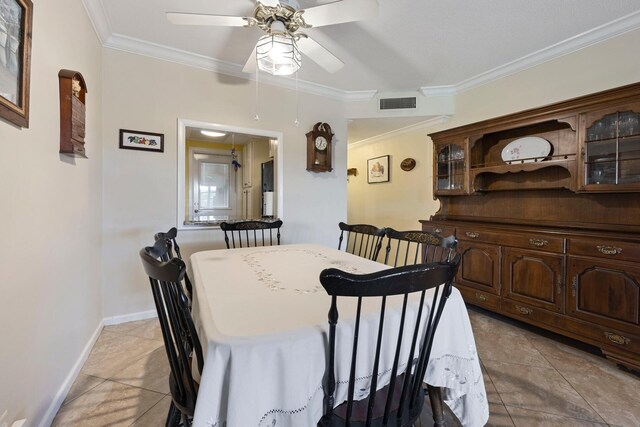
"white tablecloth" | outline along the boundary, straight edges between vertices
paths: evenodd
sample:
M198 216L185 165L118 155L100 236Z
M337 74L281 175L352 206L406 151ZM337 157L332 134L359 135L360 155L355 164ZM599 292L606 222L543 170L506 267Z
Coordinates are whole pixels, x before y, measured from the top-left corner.
M333 267L359 274L377 271L389 267L338 250L317 245L284 245L271 247L207 251L193 254L191 258L194 281L193 315L203 347L205 360L194 419L194 427L290 426L294 427L315 426L322 415L322 385L328 336L327 315L331 300L318 281L322 269ZM488 418L488 405L478 357L466 308L458 291L454 289L445 308L435 339L428 370L425 379L431 385L444 387L445 402L454 412L465 426L483 426ZM339 298L339 313L336 368L338 385L336 403L341 403L346 393L352 336L350 319L354 316L355 299ZM363 306L363 313L370 313L369 321L363 320L359 348L367 348L366 340L377 332L378 299ZM399 297L394 297L388 303L385 331L391 334L397 331L395 320L399 311ZM370 352L359 351L359 372L371 374ZM386 361L390 367L393 355L382 354L380 388L384 385ZM368 378L364 375L357 388L366 389Z

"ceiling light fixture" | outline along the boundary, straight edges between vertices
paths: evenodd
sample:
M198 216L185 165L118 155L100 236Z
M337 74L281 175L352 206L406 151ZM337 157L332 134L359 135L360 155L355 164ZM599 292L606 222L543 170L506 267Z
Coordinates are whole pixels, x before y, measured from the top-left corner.
M206 136L213 137L221 137L226 135L226 133L224 132L215 131L207 130L201 130L201 133Z
M256 45L256 57L258 69L273 75L292 75L301 67L301 55L298 49L295 38L287 31L283 22L276 20L271 24L270 33L261 37Z

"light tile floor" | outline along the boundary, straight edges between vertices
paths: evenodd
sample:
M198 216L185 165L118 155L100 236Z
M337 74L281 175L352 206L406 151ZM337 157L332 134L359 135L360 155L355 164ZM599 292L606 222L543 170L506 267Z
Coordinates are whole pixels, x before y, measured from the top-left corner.
M640 378L621 370L603 358L584 350L584 346L566 344L556 336L498 316L471 309L470 315L483 368L486 388L490 407L490 426L542 427L573 426L640 426ZM54 421L53 426L163 426L170 402L167 380L169 372L157 319L148 319L104 328L93 350ZM432 426L428 402L418 427ZM447 426L459 426L458 420L449 412Z

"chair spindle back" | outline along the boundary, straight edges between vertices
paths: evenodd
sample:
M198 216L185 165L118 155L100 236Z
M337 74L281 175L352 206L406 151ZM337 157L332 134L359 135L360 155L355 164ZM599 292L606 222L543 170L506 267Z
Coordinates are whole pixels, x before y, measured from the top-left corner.
M372 225L364 224L355 224L351 225L340 221L339 226L341 231L339 239L338 249L341 251L343 240L345 240L344 251L372 260L377 260L381 248L385 230L384 228L378 228Z
M270 221L258 221L250 220L230 223L226 222L221 222L220 227L224 232L227 249L235 248L280 245L280 228L283 224L282 220Z
M454 235L446 237L433 233L421 231L398 231L391 228L385 228L385 234L387 241L385 259L384 263L395 267L423 263L447 261L451 259L455 253L457 245L457 241Z
M425 392L421 386L427 369L435 332L451 290L451 283L459 265L460 256L456 255L452 261L398 267L371 274L358 275L331 268L323 271L320 276L320 281L331 298L331 303L328 316L329 324L329 345L324 388L324 414L319 426L410 426L417 420L424 404ZM336 328L339 316L337 301L338 297L357 297L357 305L346 402L335 407L334 394L336 388L335 368L336 340ZM363 299L379 297L381 302L374 356L367 398L355 400L356 379L356 364L358 352L371 350L358 348ZM402 295L403 299L397 335L391 342L383 342L383 336L387 296ZM380 374L380 358L382 349L395 345L394 355L390 376L390 382L379 390L377 382ZM429 290L434 290L430 306L425 304ZM419 303L409 298L410 294L419 294ZM401 361L400 354L409 355ZM406 317L410 309L413 316Z

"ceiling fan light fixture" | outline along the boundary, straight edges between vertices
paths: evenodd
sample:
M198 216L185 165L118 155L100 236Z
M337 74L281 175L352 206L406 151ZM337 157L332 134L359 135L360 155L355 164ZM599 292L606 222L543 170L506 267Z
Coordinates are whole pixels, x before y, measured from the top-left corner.
M273 75L292 75L301 67L301 56L293 36L288 34L276 33L261 36L256 46L256 58L258 68Z

